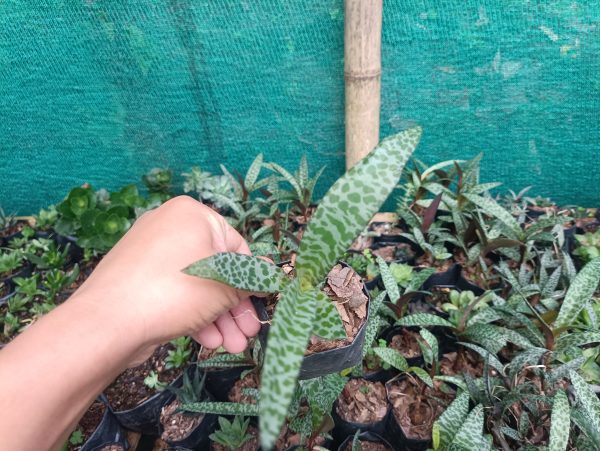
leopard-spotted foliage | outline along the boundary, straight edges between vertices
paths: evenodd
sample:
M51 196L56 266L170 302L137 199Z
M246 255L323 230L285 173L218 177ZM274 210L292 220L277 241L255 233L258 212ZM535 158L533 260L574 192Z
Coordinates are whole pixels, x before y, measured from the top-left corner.
M233 253L220 253L196 262L184 269L185 273L198 277L219 281L235 288L243 290L264 293L272 293L282 291L289 281L282 270L276 266L256 257Z
M417 145L421 135L421 127L415 127L384 140L364 159L352 168L334 184L322 200L309 224L301 242L296 264L298 277L307 280L313 286L319 283L377 211L398 182L405 164Z
M278 436L292 398L303 357L313 327L318 293L315 289L301 292L299 285L300 280L296 279L283 291L275 312L268 338L268 344L261 381L260 414L260 421L261 441L263 449L270 449Z
M332 300L322 292L317 292L316 307L316 314L313 329L313 333L321 338L334 340L346 338L347 335L342 323L341 318Z
M558 390L554 397L551 419L551 426L549 444L549 451L562 451L566 450L568 443L570 428L570 408L567 396L564 391Z

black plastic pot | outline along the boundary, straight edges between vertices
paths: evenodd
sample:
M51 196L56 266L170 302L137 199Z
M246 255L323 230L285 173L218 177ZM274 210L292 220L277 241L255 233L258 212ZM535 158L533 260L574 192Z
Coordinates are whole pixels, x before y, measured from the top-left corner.
M359 441L364 442L381 443L388 447L392 451L397 451L387 440L377 433L367 431L359 434ZM342 442L338 448L338 451L345 451L347 446L352 443L354 439L354 435L350 435Z
M367 372L362 374L362 378L371 382L380 382L384 383L396 376L400 372L396 369L392 367L388 369L380 369L373 371Z
M389 239L394 239L394 241L375 241L374 243L370 248L373 252L384 247L393 246L395 249L395 254L392 262L408 264L414 266L417 258L425 253L417 245L410 240L402 236L391 235ZM397 249L400 244L405 244L410 247L412 255L403 256Z
M363 323L353 341L349 345L305 356L299 374L299 379L302 380L314 378L338 372L357 365L362 361L362 352L369 315L369 309L367 309L367 315ZM263 323L258 336L264 349L266 349L268 332L268 324L263 322L270 320L262 300L254 297L252 299L258 317ZM363 282L363 292L368 298L368 303L372 302L369 293ZM346 263L340 262L345 267L350 267Z
M147 399L133 408L122 411L113 411L114 415L122 426L133 431L139 432L150 435L159 435L160 431L160 413L163 406L169 403L175 398L175 394L168 389L164 389ZM176 387L182 386L183 375L179 375L170 385ZM104 397L105 402L110 403L108 399Z
M205 385L208 392L212 394L215 400L219 402L228 402L228 395L236 381L240 379L242 372L243 372L252 368L252 366L242 366L244 367L239 367L219 369L206 369L206 376Z
M486 291L469 281L462 276L462 266L459 264L453 264L447 271L433 274L424 282L421 291L429 291L433 288L447 288L456 289L459 291L472 291L475 296L480 296Z
M371 423L359 423L348 421L340 417L337 411L337 399L333 406L332 413L332 417L335 423L335 427L332 432L334 440L334 444L341 444L347 436L354 435L357 430L359 430L366 432L372 432L381 435L385 434L389 416L391 411L389 403L388 404L388 409L386 415L381 420Z
M79 451L99 451L104 447L110 445L119 445L126 451L129 449L129 445L126 433L108 406L107 407L100 423L96 429L86 442L85 442Z
M22 266L15 272L9 275L4 276L0 278L0 282L13 284L13 279L19 277L28 277L32 275L32 264L28 261L24 260Z
M0 300L0 306L6 304L15 294L15 293L9 286L9 291L7 295L1 297Z
M170 446L187 448L195 450L202 450L209 449L210 440L209 435L213 433L216 427L218 416L213 414L204 414L204 417L198 426L192 430L188 436L180 440L174 441L164 441Z
M386 427L386 432L384 435L391 444L399 449L404 449L412 451L424 451L431 447L431 438L425 439L408 438L395 416L393 405L388 416L388 421ZM388 398L388 402L392 403L389 397L389 389L390 385L397 381L400 381L407 378L407 374L403 373L386 383L386 391Z
M380 335L387 343L390 343L393 337L400 334L402 330L409 330L418 333L420 327L395 326L390 326L383 331ZM423 365L424 361L422 354L415 357L405 358L409 366L416 366L420 367Z

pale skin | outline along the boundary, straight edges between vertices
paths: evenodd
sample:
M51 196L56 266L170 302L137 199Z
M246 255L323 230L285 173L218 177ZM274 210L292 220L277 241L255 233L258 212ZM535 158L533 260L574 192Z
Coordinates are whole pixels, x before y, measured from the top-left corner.
M57 449L63 444L79 419L100 392L124 370L145 360L159 344L180 336L189 335L208 348L223 346L230 353L240 352L247 347L247 338L256 335L260 327L248 295L219 283L186 275L180 271L191 263L219 252L250 253L246 242L222 217L193 199L183 196L171 200L155 210L144 214L123 238L104 258L84 284L63 304L35 323L0 351L0 451Z

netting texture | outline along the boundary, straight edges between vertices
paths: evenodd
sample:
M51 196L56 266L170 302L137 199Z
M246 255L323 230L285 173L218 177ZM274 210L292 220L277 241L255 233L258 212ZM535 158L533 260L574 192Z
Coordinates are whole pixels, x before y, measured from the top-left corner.
M0 204L6 212L29 213L62 199L70 187L86 182L111 189L136 181L152 166L172 167L178 174L194 165L216 172L220 163L243 172L258 152L292 170L305 152L313 168L328 165L318 189L321 194L344 170L343 1L263 0L64 1L6 0L0 2ZM418 122L426 131L416 156L429 163L484 153L483 179L501 181L512 190L534 184L533 193L552 197L561 203L598 204L600 167L596 156L600 135L600 2L565 0L529 1L384 1L381 135L385 136Z

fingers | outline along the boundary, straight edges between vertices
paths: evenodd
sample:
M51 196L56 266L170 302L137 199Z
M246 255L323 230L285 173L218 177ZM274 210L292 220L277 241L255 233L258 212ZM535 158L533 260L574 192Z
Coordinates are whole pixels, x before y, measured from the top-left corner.
M219 347L223 344L223 337L216 325L213 323L198 332L192 337L203 346L210 349L215 349Z
M243 299L239 305L231 309L230 312L239 330L248 338L255 336L259 332L261 325L258 320L257 315L252 303L249 299Z
M222 346L230 353L238 353L244 351L247 346L247 337L241 331L229 312L228 312L218 317L215 323L223 338L223 342Z

